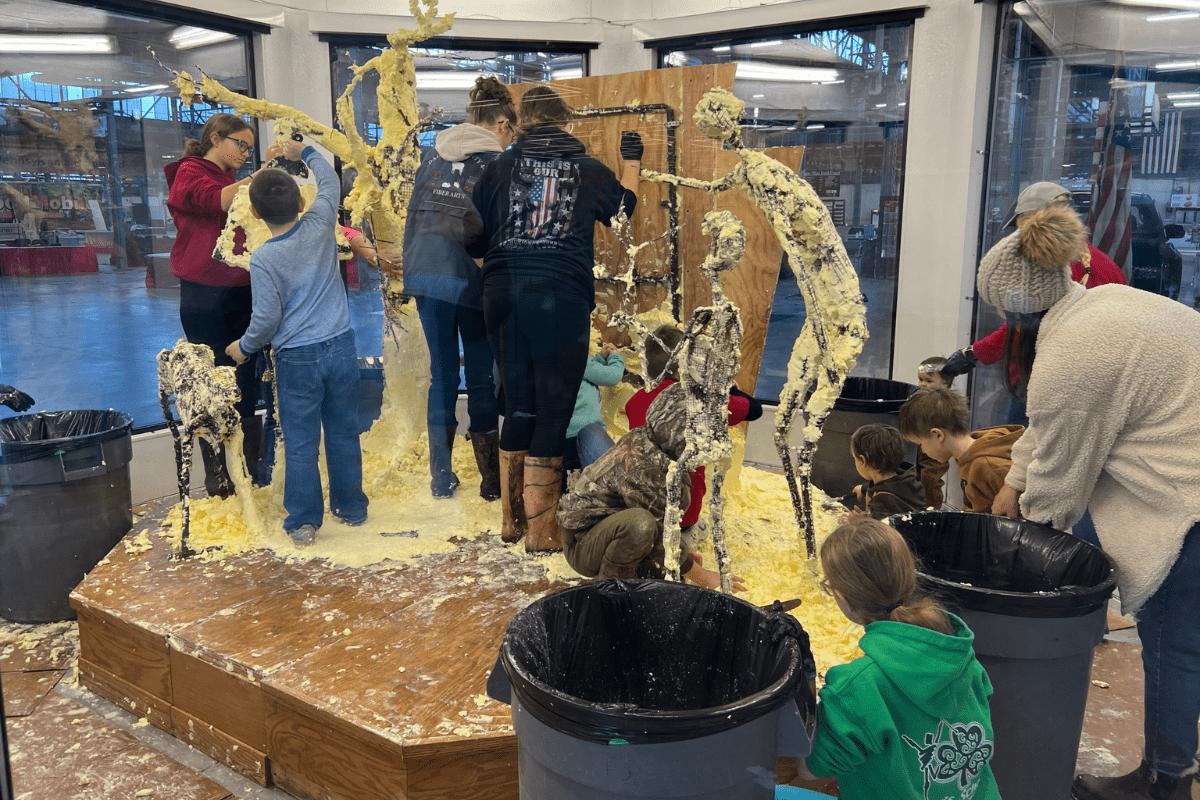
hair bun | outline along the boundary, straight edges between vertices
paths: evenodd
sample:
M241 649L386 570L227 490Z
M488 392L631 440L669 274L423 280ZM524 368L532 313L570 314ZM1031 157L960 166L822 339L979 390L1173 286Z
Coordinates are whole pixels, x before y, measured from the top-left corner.
M1050 205L1032 213L1029 219L1020 226L1020 255L1034 265L1049 269L1057 269L1074 261L1086 250L1087 238L1086 228L1074 210L1065 205Z

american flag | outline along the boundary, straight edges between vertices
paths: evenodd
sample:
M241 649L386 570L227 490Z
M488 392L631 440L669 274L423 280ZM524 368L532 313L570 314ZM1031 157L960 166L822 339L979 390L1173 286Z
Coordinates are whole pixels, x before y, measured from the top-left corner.
M1114 112L1115 102L1102 102L1099 109L1093 158L1092 182L1093 186L1087 224L1091 234L1092 244L1111 258L1128 276L1131 264L1130 183L1132 166L1131 139L1128 117Z
M1147 136L1143 142L1141 170L1143 174L1175 173L1178 169L1182 129L1182 112L1168 112L1162 115L1161 126L1161 134L1157 136Z
M527 230L530 238L540 238L547 235L543 228L553 222L555 206L558 199L559 178L556 176L535 178L528 196L529 203L532 207L529 211Z

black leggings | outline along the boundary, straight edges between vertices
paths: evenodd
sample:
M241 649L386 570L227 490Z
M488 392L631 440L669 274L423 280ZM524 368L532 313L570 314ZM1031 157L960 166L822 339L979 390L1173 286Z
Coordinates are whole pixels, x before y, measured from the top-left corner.
M245 333L252 315L251 286L212 287L180 279L180 317L185 336L190 343L207 345L213 350L215 366L236 366L236 378L242 399L235 405L242 419L253 415L257 403L259 383L256 379L257 353L253 354L239 366L225 352L226 347Z
M573 412L587 357L591 304L575 292L560 290L553 279L501 276L489 276L484 293L484 312L491 349L498 363L504 392L504 422L499 446L506 451L527 451L533 457L562 457L564 450L565 434Z

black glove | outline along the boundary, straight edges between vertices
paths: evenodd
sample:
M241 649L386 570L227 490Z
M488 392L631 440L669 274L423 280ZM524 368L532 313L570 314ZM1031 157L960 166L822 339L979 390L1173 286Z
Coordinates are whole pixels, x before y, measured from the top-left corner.
M4 405L17 412L24 412L33 406L35 402L33 398L21 391L7 385L0 384L0 405Z
M979 362L971 347L957 351L949 356L946 362L940 369L940 375L950 379L968 372L974 368Z
M637 131L623 131L621 135L620 148L620 154L623 160L632 161L639 161L642 159L644 148L640 135Z

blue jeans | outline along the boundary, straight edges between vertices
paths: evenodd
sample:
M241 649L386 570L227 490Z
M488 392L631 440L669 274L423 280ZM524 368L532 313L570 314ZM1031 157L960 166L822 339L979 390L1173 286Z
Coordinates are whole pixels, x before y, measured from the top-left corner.
M366 520L368 500L362 489L362 462L358 425L359 373L353 332L349 331L324 342L280 350L275 353L280 421L286 453L284 507L288 514L284 522L285 530L292 531L308 524L320 527L323 521L324 506L318 462L322 431L324 429L331 512L346 522L355 523Z
M1145 759L1155 771L1168 775L1179 775L1192 766L1198 747L1197 722L1200 717L1200 626L1196 621L1200 616L1200 522L1187 533L1179 556L1164 581L1138 614L1137 628L1141 642L1145 680L1144 723Z
M586 467L597 460L614 445L603 423L590 423L579 430L575 437L567 438L564 454L564 469L569 470L578 470Z
M494 431L498 428L499 406L493 378L493 357L488 339L482 310L468 308L444 301L418 296L416 300L417 310L430 352L431 381L427 407L427 425L432 428L449 427L457 425L455 410L460 382L459 371L459 339L461 335L464 373L468 399L469 431L479 433Z

